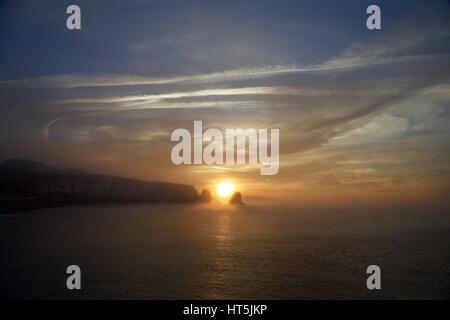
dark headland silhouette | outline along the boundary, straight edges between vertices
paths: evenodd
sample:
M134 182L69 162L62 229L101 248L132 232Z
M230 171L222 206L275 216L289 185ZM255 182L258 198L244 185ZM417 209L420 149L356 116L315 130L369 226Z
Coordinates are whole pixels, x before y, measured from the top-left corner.
M149 182L138 180L105 175L90 174L78 169L59 169L40 162L29 160L13 160L6 160L0 168L0 212L11 212L49 207L78 204L123 203L194 203L206 199L205 194L201 197L192 185L161 182Z

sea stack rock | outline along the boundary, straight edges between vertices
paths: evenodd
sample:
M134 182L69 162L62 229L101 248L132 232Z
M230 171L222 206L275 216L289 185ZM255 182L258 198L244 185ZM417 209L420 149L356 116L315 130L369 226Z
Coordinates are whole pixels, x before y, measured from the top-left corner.
M203 189L200 195L200 201L203 202L207 203L211 202L212 198L211 194L208 189Z
M232 196L229 201L229 204L242 204L242 196L240 192L235 192Z

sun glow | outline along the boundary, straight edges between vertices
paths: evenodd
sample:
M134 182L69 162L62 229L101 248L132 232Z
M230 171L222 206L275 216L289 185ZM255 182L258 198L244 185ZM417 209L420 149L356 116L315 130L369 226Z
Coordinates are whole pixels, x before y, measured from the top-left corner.
M224 182L218 184L216 189L219 196L224 198L229 197L232 193L234 189L234 187L233 185L229 183Z

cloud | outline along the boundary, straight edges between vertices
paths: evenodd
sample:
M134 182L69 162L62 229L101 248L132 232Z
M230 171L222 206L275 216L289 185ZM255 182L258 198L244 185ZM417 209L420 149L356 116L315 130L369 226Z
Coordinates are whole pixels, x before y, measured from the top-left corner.
M335 139L345 139L363 137L364 139L373 138L386 138L390 136L397 135L403 133L407 131L409 127L409 123L408 119L400 117L386 113L375 117L368 123L363 126L349 132L344 135L345 136L335 137Z
M169 77L154 77L138 75L104 74L93 75L81 74L68 74L13 80L4 80L0 81L0 87L40 87L63 88L101 87L116 86L158 85L184 83L187 84L194 84L250 80L284 75L305 73L338 71L342 70L358 68L382 64L411 63L449 59L450 55L416 55L414 56L409 56L386 58L378 58L367 60L360 57L345 57L334 59L323 64L307 66L287 65L271 66L267 66L256 68L247 68L204 74L182 75L177 75Z
M323 89L317 88L275 86L267 86L265 87L250 87L222 88L188 91L182 91L157 94L144 94L128 96L125 95L87 98L80 98L52 101L56 104L62 103L69 104L100 104L132 102L155 102L170 99L177 99L222 96L271 95L280 96L314 96L318 97L333 96L358 96L362 97L373 96L386 96L398 94L399 88L375 89L341 89L325 88Z
M390 44L364 44L354 45L339 56L320 64L303 66L299 65L286 65L266 66L251 68L245 68L208 73L202 73L187 75L177 75L162 77L128 74L69 74L0 81L0 87L36 87L69 88L152 85L159 85L183 83L188 84L214 83L221 82L251 80L293 74L342 71L380 65L407 63L448 62L450 55L442 54L406 54L397 56L393 55L409 48L414 44L425 42L425 37L419 37L420 40Z

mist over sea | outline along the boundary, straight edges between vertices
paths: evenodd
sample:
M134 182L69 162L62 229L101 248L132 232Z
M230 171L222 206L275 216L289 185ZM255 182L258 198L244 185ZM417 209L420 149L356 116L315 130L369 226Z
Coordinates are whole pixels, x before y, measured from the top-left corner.
M0 291L2 298L63 299L323 299L359 298L368 299L392 298L397 299L435 299L450 298L450 218L445 209L393 207L386 208L307 206L290 206L271 200L236 207L220 204L80 206L47 209L21 214L0 215ZM366 267L372 264L380 265L382 274L382 290L370 291L366 288ZM80 266L82 275L82 290L66 290L66 267L73 264Z

